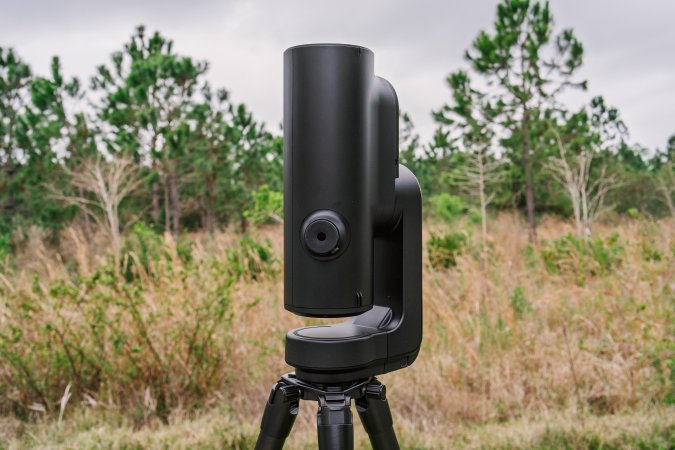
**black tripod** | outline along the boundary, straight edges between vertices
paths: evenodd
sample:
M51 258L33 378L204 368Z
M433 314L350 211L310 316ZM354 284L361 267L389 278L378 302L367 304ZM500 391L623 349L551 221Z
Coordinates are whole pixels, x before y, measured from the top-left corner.
M298 413L300 400L314 400L318 402L317 423L319 450L354 450L353 425L351 407L351 399L355 400L358 413L374 450L398 450L399 447L393 427L392 417L386 397L386 387L374 377L348 384L312 384L301 381L292 373L283 376L272 388L263 416L260 433L256 445L255 450L281 450L291 430Z

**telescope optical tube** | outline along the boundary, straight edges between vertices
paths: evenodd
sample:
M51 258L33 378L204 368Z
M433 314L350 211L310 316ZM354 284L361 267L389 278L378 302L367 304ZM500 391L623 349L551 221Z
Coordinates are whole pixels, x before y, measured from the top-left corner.
M388 82L374 75L374 55L370 50L357 46L330 44L318 44L289 48L284 54L284 221L285 308L297 314L318 317L336 317L357 315L369 310L373 303L373 238L376 226L394 212L394 184L398 166L398 105L395 93Z

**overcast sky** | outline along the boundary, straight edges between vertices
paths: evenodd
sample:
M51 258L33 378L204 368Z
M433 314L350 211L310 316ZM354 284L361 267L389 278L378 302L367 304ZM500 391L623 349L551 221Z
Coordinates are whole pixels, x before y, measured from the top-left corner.
M229 0L122 0L102 2L91 0L62 1L0 0L0 46L15 48L37 73L47 73L51 55L59 54L66 74L88 80L97 65L108 62L110 53L121 48L138 24L145 24L149 31L158 30L174 40L176 52L209 61L211 85L227 87L237 102L244 102L275 131L282 118L282 53L289 46L317 42L335 42L362 45L374 50L377 74L389 80L397 90L401 109L409 112L424 140L431 135L434 127L429 113L447 100L448 94L444 81L449 72L466 66L462 56L480 29L490 28L494 18L496 0L400 0L378 1L265 0L257 1ZM576 106L596 95L603 95L608 103L619 108L630 131L630 139L652 148L663 148L668 137L675 132L675 0L552 0L552 7L558 28L573 27L586 48L585 63L579 77L590 81L587 94L567 96L569 103Z

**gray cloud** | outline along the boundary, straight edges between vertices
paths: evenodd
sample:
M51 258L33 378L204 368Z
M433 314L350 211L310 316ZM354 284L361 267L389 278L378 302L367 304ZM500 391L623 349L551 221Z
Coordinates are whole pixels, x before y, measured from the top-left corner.
M143 23L151 30L157 29L174 40L178 52L211 62L209 78L213 85L228 87L237 101L245 102L274 129L281 120L282 51L289 46L311 42L345 42L367 46L376 53L376 71L391 81L399 93L401 108L410 113L423 137L428 138L434 130L429 111L442 104L448 96L443 80L450 71L466 66L462 55L480 29L490 28L494 19L495 1L408 1L399 0L371 2L350 0L338 2L313 0L213 1L156 0L103 2L78 0L67 2L37 1L0 1L0 46L14 46L37 72L46 72L52 54L61 55L65 72L86 79L92 74L95 66L106 61L110 53L120 48L137 25ZM567 95L571 105L581 104L594 95L604 95L609 103L619 107L630 129L632 139L650 147L663 147L667 137L675 131L675 31L672 25L675 3L653 0L634 1L626 0L559 0L551 3L559 27L573 27L586 46L586 62L580 75L590 81L589 93Z

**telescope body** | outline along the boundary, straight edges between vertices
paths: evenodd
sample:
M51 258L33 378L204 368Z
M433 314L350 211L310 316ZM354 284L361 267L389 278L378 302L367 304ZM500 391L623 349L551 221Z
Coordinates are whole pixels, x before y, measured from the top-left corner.
M284 137L285 291L285 308L299 315L321 317L356 316L372 308L374 301L373 283L374 269L374 233L394 220L395 180L398 174L398 103L394 89L387 81L374 75L374 54L366 48L346 45L318 44L290 48L284 54Z
M284 233L285 307L296 314L317 317L354 316L341 323L304 327L289 331L286 337L285 361L295 368L297 377L305 382L324 383L349 382L408 367L417 358L422 339L421 232L422 210L419 184L411 171L398 165L398 99L390 83L374 74L372 52L366 48L348 45L318 44L289 48L284 55Z
M390 82L374 75L374 54L364 47L334 44L314 44L289 48L284 55L284 307L297 315L317 317L349 317L341 323L300 327L287 332L285 343L285 361L296 370L284 376L271 389L255 450L281 450L296 418L300 400L318 400L319 406L317 417L319 449L353 449L351 402L355 399L358 411L374 450L399 449L384 386L374 376L411 366L420 352L422 337L422 201L419 183L411 171L398 163L398 99Z

